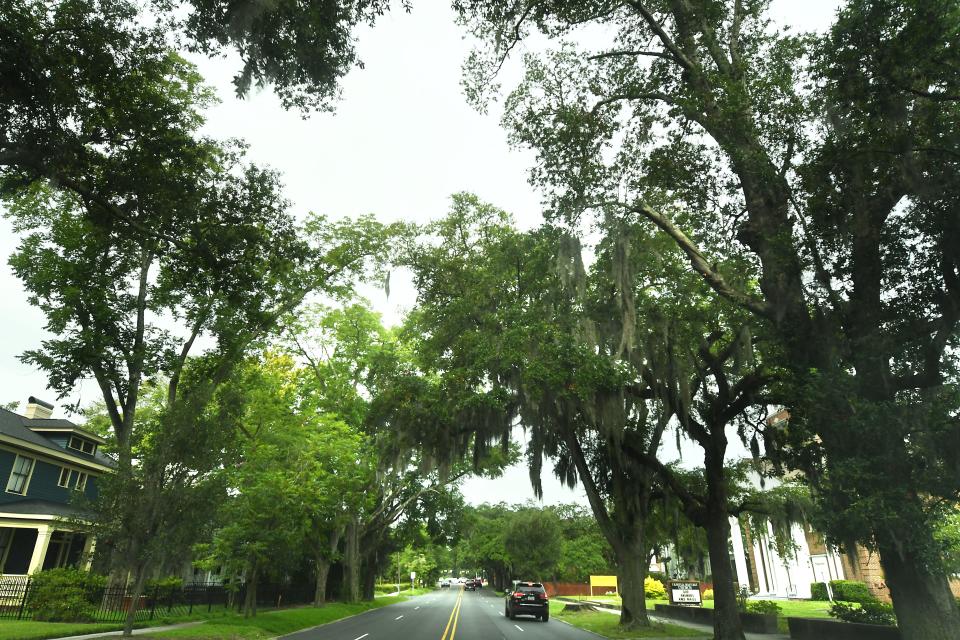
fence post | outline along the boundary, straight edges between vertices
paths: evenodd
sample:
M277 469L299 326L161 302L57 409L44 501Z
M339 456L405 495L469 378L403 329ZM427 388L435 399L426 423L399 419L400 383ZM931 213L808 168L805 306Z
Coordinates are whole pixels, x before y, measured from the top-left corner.
M158 594L158 587L154 587L153 597L151 601L149 620L153 621L156 606L156 602Z
M29 592L31 583L31 578L27 577L22 599L18 613L17 619L19 620L22 619L27 601L29 596Z
M208 608L208 613L212 611L212 602L210 586L208 583L205 587L206 597Z
M188 615L192 614L193 596L193 589L191 589L187 591L188 608Z

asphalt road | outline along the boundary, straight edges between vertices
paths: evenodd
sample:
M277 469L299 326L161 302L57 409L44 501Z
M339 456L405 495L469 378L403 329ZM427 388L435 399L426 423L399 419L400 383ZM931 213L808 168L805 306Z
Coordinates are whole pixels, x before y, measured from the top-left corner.
M531 617L522 617L512 620L504 618L504 601L486 588L474 592L451 588L412 598L405 602L377 609L313 629L301 631L284 637L293 640L546 640L596 640L597 636L552 619L545 623Z

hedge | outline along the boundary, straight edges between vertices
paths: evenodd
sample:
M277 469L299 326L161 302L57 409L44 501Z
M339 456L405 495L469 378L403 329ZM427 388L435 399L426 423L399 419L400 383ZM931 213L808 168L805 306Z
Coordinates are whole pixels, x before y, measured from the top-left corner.
M840 580L831 580L830 585L833 592L833 598L840 601L861 603L874 601L875 599L869 591L865 583L860 581ZM829 599L825 584L821 583L811 583L811 600L825 601Z

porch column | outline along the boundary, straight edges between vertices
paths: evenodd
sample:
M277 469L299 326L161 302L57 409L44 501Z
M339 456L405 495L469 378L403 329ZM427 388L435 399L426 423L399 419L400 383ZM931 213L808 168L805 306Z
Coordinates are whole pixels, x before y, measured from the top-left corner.
M86 571L90 571L96 546L96 539L92 535L88 535L85 542L81 557L83 565L83 569Z
M749 574L749 570L746 559L741 530L738 519L734 517L730 517L731 538L735 567L736 568L739 585L744 588L749 588L750 579Z
M50 538L53 532L52 526L48 525L41 525L38 529L38 535L28 569L27 573L32 574L41 570L49 546Z

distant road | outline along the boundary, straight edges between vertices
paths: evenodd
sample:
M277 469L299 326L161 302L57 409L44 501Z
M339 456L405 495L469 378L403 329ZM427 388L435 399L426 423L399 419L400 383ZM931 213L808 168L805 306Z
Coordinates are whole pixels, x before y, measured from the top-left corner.
M511 621L504 617L504 600L487 589L470 592L454 587L410 599L402 603L380 608L317 628L298 632L284 637L291 640L577 640L596 640L597 636L552 619L545 623L531 617L521 617Z

